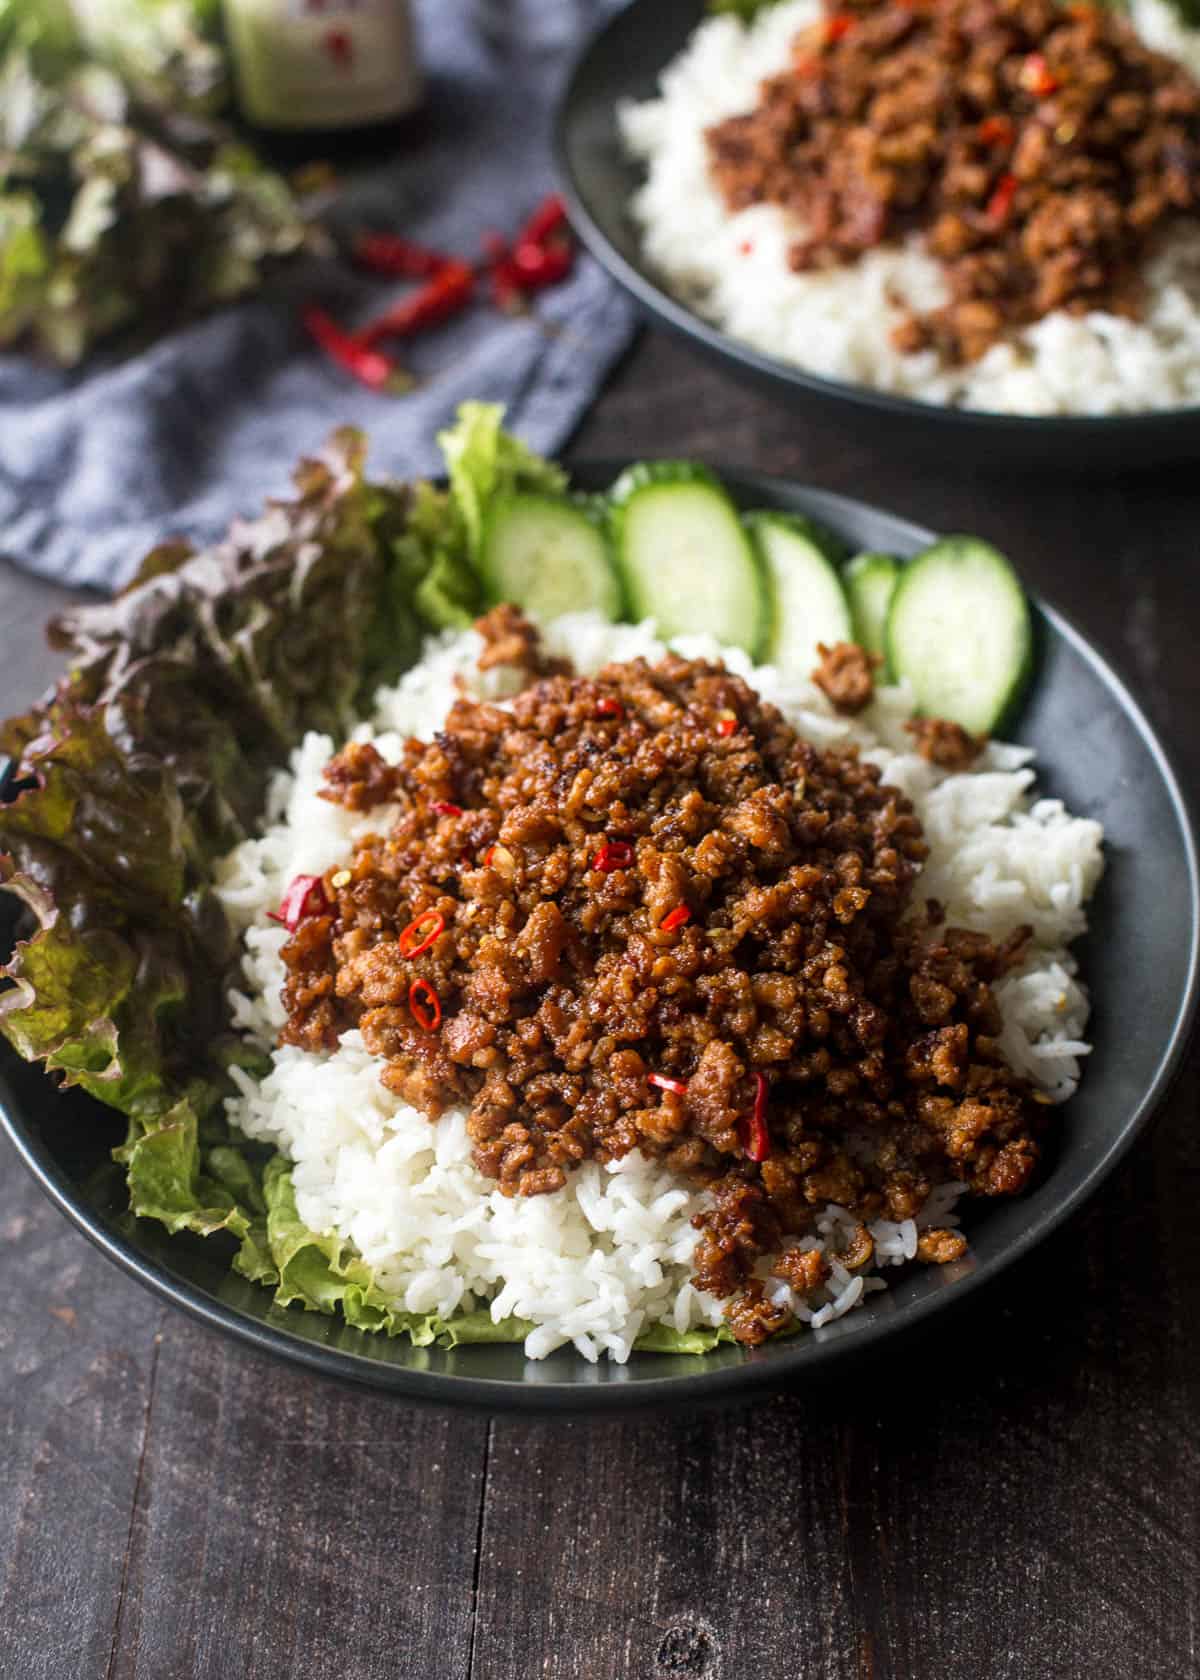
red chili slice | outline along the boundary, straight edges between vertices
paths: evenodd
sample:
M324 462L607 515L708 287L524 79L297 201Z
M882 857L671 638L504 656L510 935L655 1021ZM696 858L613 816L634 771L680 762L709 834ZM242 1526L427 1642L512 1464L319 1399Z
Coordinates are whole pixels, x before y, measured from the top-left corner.
M441 913L431 909L423 912L415 918L401 931L398 941L401 955L407 959L412 959L430 948L445 927L445 918Z
M828 19L825 26L825 37L828 42L835 42L843 38L855 28L856 20L852 14L846 13L836 13Z
M687 1088L687 1083L672 1077L653 1072L647 1075L647 1082L651 1085L679 1096L685 1096Z
M441 1024L442 1012L440 999L434 987L426 979L420 978L412 982L408 995L409 1010L418 1026L427 1033L434 1033Z
M621 840L605 841L592 859L592 867L602 873L609 873L631 867L635 860L635 851L630 843Z
M595 715L599 717L610 718L618 718L624 716L624 707L622 702L614 696L603 696L596 702Z
M755 1083L755 1095L753 1111L739 1122L739 1130L744 1152L750 1161L759 1164L768 1158L770 1151L770 1139L766 1119L768 1091L768 1081L764 1074L757 1072L753 1075Z
M449 801L434 801L431 808L436 814L448 816L459 816L463 815L461 806Z
M715 732L719 737L726 738L732 735L737 728L738 720L733 715L726 715L719 718L715 726Z
M1035 52L1026 56L1018 76L1023 89L1038 98L1047 97L1058 89L1060 84L1057 77L1051 72L1043 54Z
M295 931L300 921L305 915L319 913L328 906L321 878L315 875L300 875L293 880L285 892L278 912L267 912L268 918L285 926L291 932Z
M671 932L689 922L691 915L690 909L686 906L678 906L665 916L660 925L660 931Z
M980 140L985 144L1000 146L1011 146L1015 135L1014 123L1005 115L993 115L980 122L977 132Z
M1008 219L1019 184L1017 178L1011 174L1005 174L1000 180L988 203L985 213L989 222L997 228L1004 226Z

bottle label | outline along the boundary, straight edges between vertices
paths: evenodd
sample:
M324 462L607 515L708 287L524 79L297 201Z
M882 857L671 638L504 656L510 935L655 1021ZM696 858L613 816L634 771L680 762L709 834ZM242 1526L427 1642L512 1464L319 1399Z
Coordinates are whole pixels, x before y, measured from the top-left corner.
M395 118L413 109L420 98L420 82L408 0L227 0L227 17L242 106L250 120L270 127L294 129L350 126Z

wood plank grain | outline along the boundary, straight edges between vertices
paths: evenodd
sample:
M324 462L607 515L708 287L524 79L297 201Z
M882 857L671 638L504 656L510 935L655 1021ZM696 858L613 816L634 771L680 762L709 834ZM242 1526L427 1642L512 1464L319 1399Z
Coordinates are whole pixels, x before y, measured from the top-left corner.
M163 1314L154 1301L93 1252L33 1186L6 1139L0 1139L0 1275L4 1280L4 1311L0 1321L0 1557L0 1672L40 1680L105 1674L128 1545L133 1494L145 1436L147 1402L157 1329Z
M111 1680L315 1680L344 1675L349 1680L421 1680L428 1674L466 1675L470 1643L474 1545L481 1499L486 1421L407 1408L380 1397L344 1390L295 1369L254 1357L171 1314L164 1329L132 1532L127 1578L114 1644Z

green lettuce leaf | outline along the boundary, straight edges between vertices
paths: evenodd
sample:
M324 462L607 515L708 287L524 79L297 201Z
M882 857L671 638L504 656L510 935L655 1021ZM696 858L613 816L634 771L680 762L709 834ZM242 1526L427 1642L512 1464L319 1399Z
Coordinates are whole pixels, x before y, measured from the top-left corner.
M63 365L73 365L96 343L125 328L145 336L251 291L277 262L307 248L327 248L327 239L308 224L289 186L215 114L229 96L223 55L213 36L216 8L207 0L0 0L0 345L24 341Z
M332 1314L340 1312L348 1324L369 1331L382 1331L390 1336L407 1335L418 1347L431 1344L439 1331L436 1316L404 1313L378 1288L371 1270L345 1240L336 1235L316 1235L299 1219L289 1164L279 1155L268 1162L262 1183L267 1207L266 1232L270 1258L279 1276L275 1299L280 1306L298 1304L306 1310Z
M702 1355L712 1351L719 1344L736 1342L728 1326L695 1328L687 1331L680 1331L664 1323L656 1323L649 1326L641 1332L634 1344L636 1351L664 1354Z
M465 531L467 552L472 563L477 565L481 549L487 504L495 494L517 490L540 490L557 493L566 487L567 475L561 468L532 453L517 439L502 429L504 410L500 405L466 401L460 406L455 425L439 434L438 440L449 472L450 492Z

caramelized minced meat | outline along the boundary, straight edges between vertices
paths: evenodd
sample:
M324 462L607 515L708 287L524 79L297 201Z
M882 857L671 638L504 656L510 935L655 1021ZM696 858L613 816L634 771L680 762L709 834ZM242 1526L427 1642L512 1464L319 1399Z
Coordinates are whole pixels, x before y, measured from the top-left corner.
M916 718L907 721L904 726L907 732L913 735L917 751L928 761L949 771L967 770L986 745L986 737L974 737L954 721L938 718Z
M812 680L825 694L835 708L843 713L856 714L869 705L874 695L873 668L879 661L856 643L840 642L830 647L823 643L818 643L819 664L812 673Z
M478 620L475 627L485 643L477 660L477 668L482 672L501 666L511 667L528 676L540 676L566 672L569 668L566 661L545 656L537 629L510 603L500 603Z
M755 1275L759 1262L807 1235L827 1201L847 1206L860 1219L913 1217L936 1182L955 1177L985 1195L1017 1191L1033 1169L1044 1110L1002 1058L992 985L1021 947L934 925L909 904L926 845L908 800L852 749L820 751L722 665L670 657L608 666L594 678L542 677L504 708L460 697L432 742L409 740L386 781L395 819L323 878L327 902L284 945L286 1042L316 1051L357 1026L388 1087L431 1117L463 1103L476 1165L508 1195L554 1191L581 1160L614 1161L636 1147L712 1192L696 1222L695 1283L729 1302L729 1321L742 1341L756 1342L788 1319ZM369 749L353 746L330 765L328 797L359 800L385 780ZM750 1160L757 1075L766 1079L767 1157ZM777 1266L811 1280L820 1268L787 1249Z
M826 18L797 41L792 68L763 82L758 107L708 131L712 173L731 210L766 200L796 212L806 231L789 256L797 271L838 265L916 230L943 269L950 301L944 308L901 318L894 337L904 352L935 347L947 362L972 362L1013 328L1056 310L1139 313L1139 272L1154 237L1174 216L1195 213L1200 172L1200 87L1177 62L1146 47L1115 9L1047 0L826 0Z

